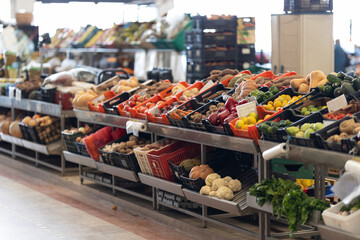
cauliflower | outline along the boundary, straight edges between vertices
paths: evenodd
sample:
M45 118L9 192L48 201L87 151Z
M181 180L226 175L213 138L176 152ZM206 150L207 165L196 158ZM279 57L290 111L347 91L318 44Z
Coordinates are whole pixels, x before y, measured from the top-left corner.
M221 176L216 173L211 173L213 174L209 174L206 178L205 181L207 186L212 186L212 182L216 179L221 178L219 177Z
M209 195L209 194L211 190L210 186L203 186L200 190L200 194L203 195Z
M230 188L223 186L219 188L216 192L216 197L221 198L219 199L231 200L234 196L233 192Z
M210 191L209 193L209 197L210 196L216 197L216 191Z
M212 182L211 191L216 191L222 186L227 186L227 182L223 181L225 180L221 178L217 178L219 179L216 179Z
M229 181L228 186L232 191L236 192L241 190L242 186L240 181L236 179L234 180Z
M222 179L228 184L229 181L233 179L229 176L226 176L226 177Z

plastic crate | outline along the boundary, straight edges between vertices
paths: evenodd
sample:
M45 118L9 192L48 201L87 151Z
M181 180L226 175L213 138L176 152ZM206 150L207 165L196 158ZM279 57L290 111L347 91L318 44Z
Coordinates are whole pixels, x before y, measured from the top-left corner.
M319 148L320 147L316 137L316 132L310 134L310 138L309 139L305 138L301 138L289 136L290 145L291 144L302 146L315 148ZM305 123L314 123L319 122L323 123L324 119L321 113L319 111L308 116L303 118L296 122L295 122L289 126L300 126Z
M237 45L238 53L237 60L240 61L256 61L255 49L255 45L253 44L239 44L241 45Z
M193 44L194 42L194 31L192 30L186 30L185 33L185 44Z
M225 91L227 92L231 89L227 89L222 83L219 83L208 89L202 92L195 97L196 100L198 100L198 102L202 102L206 103L212 100L215 100L219 97L212 98L214 99L209 99L209 97L216 93L220 92L221 91L225 92Z
M254 139L257 144L257 140L260 139L260 135L257 130L256 127L257 124L253 126L249 126L247 130L237 129L235 126L237 120L239 120L239 118L237 118L235 119L229 123L229 125L234 135L235 136L239 137L246 138ZM266 115L273 115L274 113L275 112L265 110L263 107L259 106L256 107L256 108L259 119L264 119Z
M90 155L87 150L85 144L85 143L78 142L74 142L75 146L76 145L78 153L79 154L86 157L90 157Z
M154 150L145 151L141 151L142 148L140 147L134 149L134 153L140 168L141 172L148 175L153 175L153 173L148 160L147 153L152 151ZM160 143L166 140L164 139L160 139L162 140L157 141L157 143Z
M194 32L194 44L205 45L230 45L235 46L236 44L236 31L220 32L213 32L215 33L209 32L204 32L201 30L193 30Z
M78 150L75 144L77 136L78 137L82 137L85 135L81 132L73 133L69 133L62 131L61 133L63 137L66 147L68 151L74 153L78 153Z
M140 110L140 108L145 106L145 105L149 103L153 103L156 104L158 102L164 100L158 95L156 95L150 98L138 105L134 107L129 109L129 111L131 115L131 117L140 119L145 120L147 120L147 116L145 112L141 113Z
M205 47L204 45L195 44L191 44L186 46L186 55L188 62L189 60L204 61L202 62L211 61L231 61L235 60L236 56L235 46L228 46L224 47L216 46Z
M100 154L101 159L105 164L112 165L118 167L122 167L121 162L120 160L115 160L115 152L108 152L103 150L106 145L110 145L114 143L117 143L127 141L129 140L129 135L124 135L118 139L111 142L102 147L98 150Z
M22 123L23 122L18 122L18 124L22 133L23 139L30 141L34 141L33 140L28 129L28 126Z
M227 87L230 81L233 77L237 76L236 74L235 76L233 76L227 79L222 81L221 84L222 84L226 87ZM252 75L251 71L247 70L246 70L239 72L238 76L240 73L241 74L245 74Z
M147 119L152 122L162 124L170 125L169 121L166 115L166 113L159 114L162 116L156 116L150 111L146 111ZM175 97L173 97L158 106L157 107L157 108L160 112L166 107L174 103L174 102L178 102L178 99Z
M21 131L25 131L28 132L22 135L27 139L27 140L41 144L46 145L58 140L61 138L61 132L60 119L56 118L52 118L52 123L48 125L44 126L39 126L31 127L27 125L20 123L19 124L23 130Z
M320 106L327 106L327 102L331 100L331 98L325 97L320 93L321 94L316 94L315 96L300 103L299 104L290 106L289 108L293 109L296 114L301 115L301 110L303 107L307 107L311 105ZM324 114L328 112L327 108L325 109L321 109L318 111Z
M348 232L357 236L359 236L360 234L360 229L357 223L359 222L360 218L360 211L358 210L351 214L347 216L345 216L338 214L341 209L344 205L344 202L340 202L334 206L327 209L322 213L322 216L326 225L333 228L338 229L342 230L340 231ZM347 237L346 238L344 234L344 239L348 238ZM350 236L349 239L351 238Z
M204 114L207 112L210 106L211 105L215 105L218 103L216 102L211 102L213 101L209 102L195 110L191 113L185 116L185 118L183 118L186 123L186 126L189 128L202 131L206 131L207 130L203 120L199 123L194 123L196 122L191 121L191 117L195 115L195 113Z
M54 88L50 88L50 89L43 87L40 88L41 97L41 101L47 102L50 103L55 103L55 94L57 89L56 87Z
M269 121L273 122L277 122L281 120L289 120L293 122L300 121L303 117L296 115L293 110L289 109L288 109L286 110L285 110L275 114L264 121L262 122L269 122ZM259 130L259 125L260 124L256 125L258 132L262 137L263 140L278 142L282 142L287 140L287 135L284 129L278 129L276 133L277 134L264 133Z
M191 84L196 82L197 81L201 81L205 79L203 78L207 77L202 75L204 74L193 74L191 69L191 72L187 72L186 75L186 80L189 84L190 82Z
M236 31L237 25L237 17L233 15L232 19L216 19L218 20L209 19L205 16L194 16L192 17L193 25L194 29L215 29L223 31L226 30L231 30Z
M179 164L183 160L192 158L200 154L200 145L184 143L185 142L176 142L167 146L160 150L152 151L146 154L154 176L168 180L173 182L173 178L168 162L171 161L175 164Z
M93 99L88 102L88 106L90 110L90 111L94 112L105 113L105 111L103 107L102 103L98 103L98 102L103 101L105 101L114 97L116 94L114 91L110 90L108 90L103 94L99 96L94 99Z
M124 92L120 94L119 94L108 100L103 103L102 104L105 113L115 115L119 115L119 113L116 107L119 104L129 99L131 95L129 92Z
M291 160L283 159L271 159L270 164L271 172L275 172L289 175L294 176L298 179L313 179L313 165L311 164L308 165L308 169L305 168L305 164L303 163Z
M186 102L174 109L179 109L184 111L189 110L195 110L202 106L204 104L198 103L199 102L195 99L192 99ZM170 110L170 112L166 114L166 116L168 120L170 125L177 127L187 128L187 123L184 119L184 117L181 119L174 119L168 114L172 112Z
M194 74L198 76L202 76L199 78L201 79L205 78L209 76L211 71L214 70L223 70L227 68L235 68L235 60L231 61L216 61L212 62L194 61L187 61L187 72L192 72L192 74Z
M340 135L339 125L340 127L340 125L343 121L351 119L350 117L344 117L343 119L336 121L320 130L315 133L315 136L320 147L327 150L337 151L339 152L348 153L357 145L357 141L354 140L353 137L343 139L342 138L341 143L332 142L334 143L327 142L326 139L333 135L337 134ZM352 118L357 122L358 122L358 118Z
M333 8L333 0L284 0L284 10L286 13L291 12L297 13L312 12L332 12Z
M63 110L71 110L73 109L72 102L71 100L75 97L70 93L64 93L57 91L55 93L55 103L57 104L61 104Z

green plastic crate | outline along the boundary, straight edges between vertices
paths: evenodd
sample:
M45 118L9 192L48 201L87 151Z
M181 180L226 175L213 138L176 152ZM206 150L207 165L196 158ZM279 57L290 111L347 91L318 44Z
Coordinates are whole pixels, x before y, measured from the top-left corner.
M305 169L305 164L303 163L291 160L283 159L272 159L270 164L271 172L284 173L295 177L298 179L313 179L313 165L311 164L308 165L308 169Z

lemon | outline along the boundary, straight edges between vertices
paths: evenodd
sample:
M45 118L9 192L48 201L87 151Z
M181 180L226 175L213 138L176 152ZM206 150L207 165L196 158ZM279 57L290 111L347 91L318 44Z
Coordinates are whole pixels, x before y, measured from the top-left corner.
M286 95L285 100L290 101L288 100L292 100L291 99L290 95Z
M287 101L285 100L283 101L281 106L284 107L288 105L289 105Z
M276 111L278 111L282 108L280 107L275 108Z
M244 124L241 129L243 130L247 130L248 129L248 125L246 124Z
M264 117L264 120L268 119L268 118L272 115L268 114Z
M277 108L282 106L282 102L278 100L274 102L274 107Z
M271 109L268 110L274 111L276 109L272 106Z
M284 97L280 96L277 98L278 101L283 102L284 101Z
M235 124L235 128L237 129L241 129L244 124L245 124L243 120L237 120Z
M246 122L246 118L245 117L241 117L241 120L245 123Z
M269 105L273 106L271 105L273 105L273 101L269 101L268 104Z
M272 107L269 105L264 105L263 108L264 106L265 110L268 110Z
M247 115L249 116L253 116L256 120L257 122L259 120L258 115L254 112L252 112Z
M262 122L264 120L258 120L257 124Z
M257 121L255 117L253 116L248 116L246 119L246 124L250 125L251 124L255 124Z
M323 106L322 109L328 108L327 107L327 106Z

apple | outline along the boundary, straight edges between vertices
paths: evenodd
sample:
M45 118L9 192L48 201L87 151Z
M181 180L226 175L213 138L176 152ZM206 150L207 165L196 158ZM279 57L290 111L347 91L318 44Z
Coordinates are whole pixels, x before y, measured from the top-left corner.
M217 126L219 122L219 118L217 113L213 113L209 115L208 118L209 122L213 125Z

